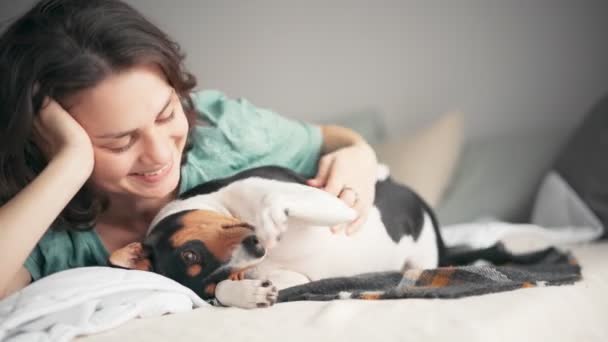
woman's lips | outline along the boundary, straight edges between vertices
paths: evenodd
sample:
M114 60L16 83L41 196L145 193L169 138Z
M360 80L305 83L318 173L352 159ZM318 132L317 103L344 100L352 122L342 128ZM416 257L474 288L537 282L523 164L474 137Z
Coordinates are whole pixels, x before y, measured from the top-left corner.
M172 160L160 169L151 174L133 173L131 176L146 183L154 184L162 180L171 172L173 164L173 160Z

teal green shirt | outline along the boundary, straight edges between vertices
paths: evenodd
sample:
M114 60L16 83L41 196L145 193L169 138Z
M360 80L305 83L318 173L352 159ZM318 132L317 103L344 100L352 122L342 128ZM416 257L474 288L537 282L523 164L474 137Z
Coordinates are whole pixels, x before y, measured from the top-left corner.
M232 175L246 169L263 165L281 165L311 178L316 172L317 162L320 154L322 139L319 127L283 117L271 111L255 107L244 99L229 99L219 91L202 91L191 95L202 124L196 124L191 133L193 148L188 152L187 163L181 168L180 193L185 191L203 182ZM94 230L83 232L49 230L39 242L24 264L34 280L65 269L86 266L105 265L109 255L98 236Z

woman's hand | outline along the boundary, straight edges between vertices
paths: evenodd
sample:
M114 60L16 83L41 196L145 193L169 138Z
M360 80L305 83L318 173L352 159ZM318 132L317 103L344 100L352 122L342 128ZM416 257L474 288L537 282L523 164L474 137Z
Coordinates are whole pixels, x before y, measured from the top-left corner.
M33 140L49 161L61 154L68 155L76 161L82 170L90 174L93 170L94 158L92 142L83 127L65 110L61 106L58 102L47 96L43 102L42 108L34 120L33 127Z
M321 157L317 175L312 179L308 180L308 185L321 188L338 197L359 213L358 218L346 226L342 225L331 227L332 232L336 233L345 229L347 235L355 233L366 220L374 201L377 172L377 161L373 149L366 143L362 142L349 146L340 148Z

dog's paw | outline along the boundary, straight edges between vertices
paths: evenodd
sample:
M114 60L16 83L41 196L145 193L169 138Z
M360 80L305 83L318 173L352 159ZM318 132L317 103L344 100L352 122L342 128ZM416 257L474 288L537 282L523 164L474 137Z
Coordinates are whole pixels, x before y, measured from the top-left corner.
M277 287L273 285L271 281L267 280L258 280L259 284L254 291L255 305L258 308L262 308L271 306L275 304L277 300L278 296L278 291Z
M272 284L269 280L249 279L237 280L239 281L228 280L220 282L217 286L215 294L218 301L222 304L226 306L238 307L248 309L269 307L276 303L278 296L278 288Z
M254 280L251 279L247 280L242 280L244 286L243 290L243 308L262 308L269 307L276 303L278 296L278 289L268 280Z
M262 201L262 208L259 214L258 221L255 226L258 237L266 249L274 247L279 240L281 236L287 229L287 224L289 213L286 203L279 195L272 194L264 197Z

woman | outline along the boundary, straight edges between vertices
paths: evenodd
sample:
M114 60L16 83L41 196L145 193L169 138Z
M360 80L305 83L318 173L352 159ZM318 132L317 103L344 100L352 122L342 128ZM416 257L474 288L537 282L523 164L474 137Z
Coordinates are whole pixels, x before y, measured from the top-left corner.
M322 188L339 197L359 212L359 218L345 228L348 235L361 225L373 203L376 163L374 152L360 136L347 129L334 126L318 126L289 120L240 100L232 100L215 91L192 92L196 84L194 77L185 70L179 46L131 7L117 0L43 0L7 28L0 38L0 204L0 299L46 275L69 268L104 264L109 253L129 243L142 239L153 216L165 204L196 184L260 165L273 164L285 166L310 177L309 185ZM331 227L335 232L345 227Z

